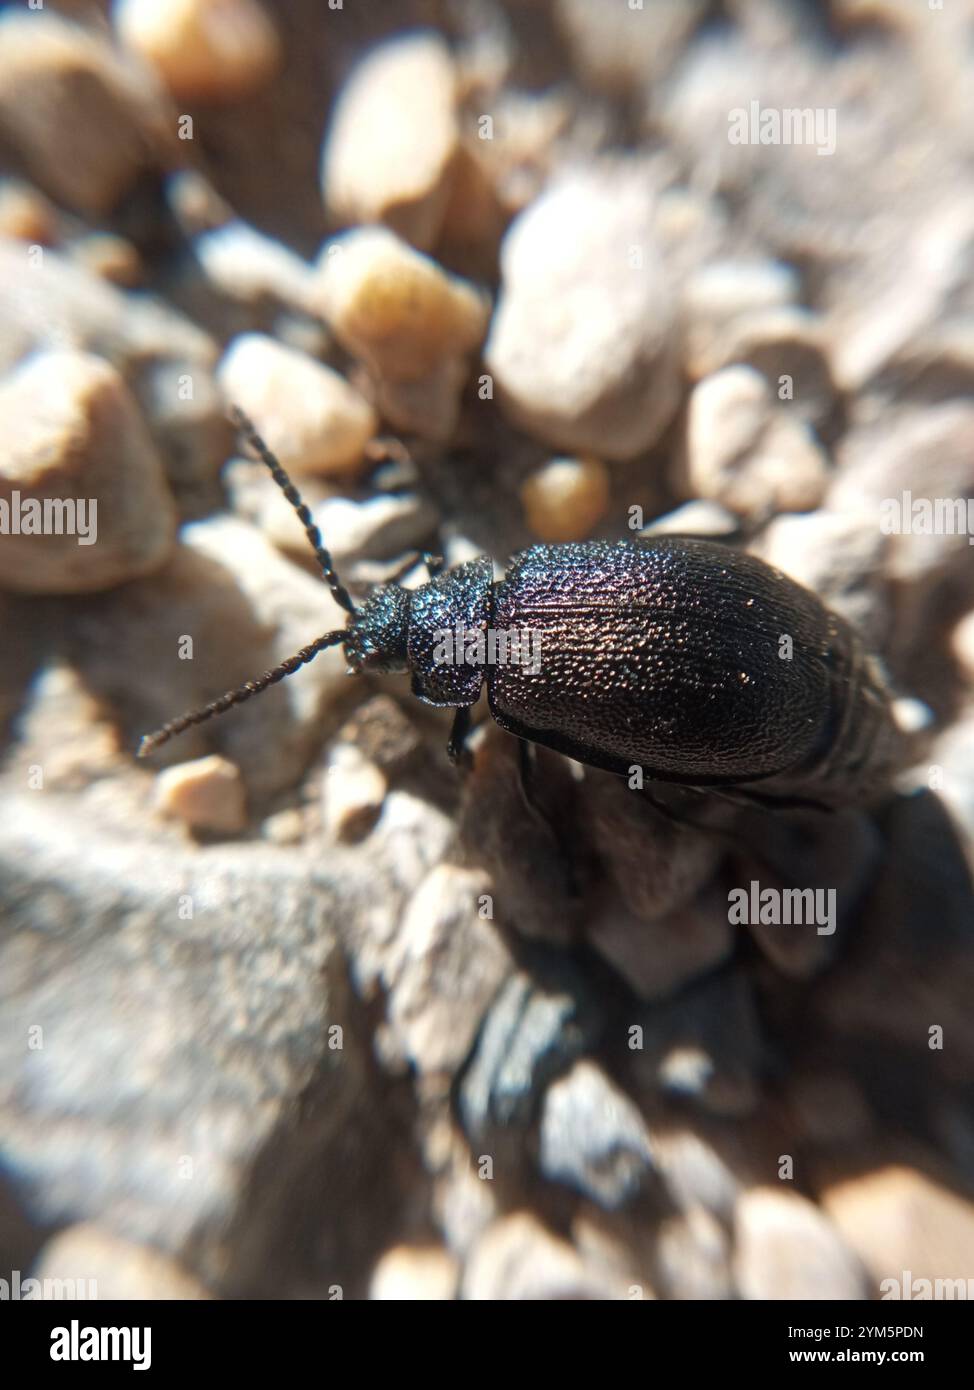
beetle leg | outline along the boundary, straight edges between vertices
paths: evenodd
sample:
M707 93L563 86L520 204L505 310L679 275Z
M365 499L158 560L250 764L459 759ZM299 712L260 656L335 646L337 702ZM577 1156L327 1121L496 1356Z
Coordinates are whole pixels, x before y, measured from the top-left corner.
M456 709L447 747L447 755L453 763L459 765L466 752L466 742L471 726L471 716L469 707L461 707Z
M420 563L424 564L429 580L437 577L445 568L443 558L426 551L422 552L417 551L411 553L405 561L390 575L381 582L385 584L398 584Z
M529 807L537 812L537 807L533 792L535 762L532 748L529 742L519 737L518 742L519 778L522 792Z
M813 811L824 814L834 814L837 807L818 800L806 798L764 794L740 787L726 790L722 789L712 793L725 800L738 805L770 811L796 810Z
M734 827L712 820L698 818L690 813L695 806L701 809L706 817L706 805L708 796L713 793L713 788L696 788L689 786L680 786L686 796L683 804L675 805L653 792L652 785L644 786L638 792L657 812L674 824L698 831L736 846L745 843L740 834ZM731 805L734 799L720 795L720 799ZM742 803L733 802L737 806Z

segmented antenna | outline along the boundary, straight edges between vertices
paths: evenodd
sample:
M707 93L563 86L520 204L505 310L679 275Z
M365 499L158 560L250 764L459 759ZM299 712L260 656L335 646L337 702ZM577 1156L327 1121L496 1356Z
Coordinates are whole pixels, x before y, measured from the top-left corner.
M353 600L344 586L340 583L329 552L324 548L319 530L307 506L284 469L257 431L249 417L236 405L230 407L229 416L268 470L299 518L318 561L322 574L334 598L347 613L353 614L356 610Z
M346 634L344 629L327 633L262 675L225 694L209 704L187 712L153 732L142 737L137 756L142 758L187 729L225 712L279 681L313 659L321 651L344 641ZM337 603L349 614L357 612L353 600L338 578L329 552L324 548L319 531L309 510L284 469L257 431L250 419L239 407L232 406L229 413L231 418L280 488L300 519L316 556L324 579Z
M137 756L143 758L186 729L221 714L274 684L309 662L321 651L342 642L346 635L344 629L325 634L274 668L205 706L187 712L153 732L142 737Z

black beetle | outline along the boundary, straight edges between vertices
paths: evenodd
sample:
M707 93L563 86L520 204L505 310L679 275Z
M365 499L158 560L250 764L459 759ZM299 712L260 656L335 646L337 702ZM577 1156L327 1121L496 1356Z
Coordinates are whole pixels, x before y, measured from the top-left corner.
M242 411L233 419L295 508L335 599L350 616L345 629L325 634L279 666L203 708L185 714L142 740L141 757L183 730L227 710L299 668L328 646L343 644L351 671L412 672L412 693L428 704L456 709L448 750L455 760L462 751L474 706L486 681L490 712L499 725L527 743L540 743L587 765L626 775L638 768L647 779L777 804L828 805L864 799L886 785L895 737L886 685L852 628L807 590L757 558L705 540L679 537L534 546L514 556L505 578L495 584L491 559L483 556L443 573L440 562L426 555L429 581L412 591L394 581L376 588L359 609L341 584L310 513L283 469ZM496 633L528 635L543 659L536 665L517 659L494 665L473 642L459 658L443 659L444 635L479 638Z

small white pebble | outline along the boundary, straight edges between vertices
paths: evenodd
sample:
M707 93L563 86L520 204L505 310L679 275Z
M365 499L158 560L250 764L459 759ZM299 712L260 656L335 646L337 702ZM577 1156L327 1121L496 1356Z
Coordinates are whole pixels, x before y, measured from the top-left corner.
M935 719L934 713L926 703L916 698L908 697L900 697L893 701L892 706L893 719L901 733L906 734L918 733L933 726Z
M828 461L809 427L775 404L765 378L751 366L735 365L708 376L694 388L688 404L684 476L679 484L698 497L713 500L739 514L761 519L778 512L805 512L820 505L829 479Z
M720 537L732 535L738 528L738 520L731 512L714 502L697 499L680 506L647 524L639 534L641 538L663 535L706 537Z
M297 807L288 807L264 819L261 828L263 838L276 845L287 846L300 843L304 834L304 816Z
M442 1247L412 1247L403 1245L394 1247L384 1253L373 1271L369 1297L375 1301L446 1301L454 1298L458 1279L458 1266L454 1258Z
M305 305L313 272L312 268L280 242L257 231L246 223L236 219L201 234L196 240L194 248L198 260L211 283L223 294L248 303L268 294L301 310Z
M381 771L352 745L340 744L332 752L323 787L324 821L328 833L339 841L350 843L363 838L373 826L382 808L387 789L387 782Z

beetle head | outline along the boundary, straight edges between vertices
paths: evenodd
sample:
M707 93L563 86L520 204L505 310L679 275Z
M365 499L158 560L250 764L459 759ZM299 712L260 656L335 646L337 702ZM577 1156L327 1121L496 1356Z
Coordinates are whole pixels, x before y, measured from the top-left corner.
M346 660L353 671L386 674L404 672L408 667L407 641L411 593L397 584L388 584L375 589L361 606L349 618L343 641Z

